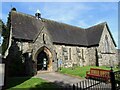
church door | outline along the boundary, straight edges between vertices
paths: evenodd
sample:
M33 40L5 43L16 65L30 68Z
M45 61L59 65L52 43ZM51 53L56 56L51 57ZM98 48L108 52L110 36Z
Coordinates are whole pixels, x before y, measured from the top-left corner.
M48 58L46 52L45 53L43 49L38 55L37 58L37 71L42 70L47 70L48 68Z

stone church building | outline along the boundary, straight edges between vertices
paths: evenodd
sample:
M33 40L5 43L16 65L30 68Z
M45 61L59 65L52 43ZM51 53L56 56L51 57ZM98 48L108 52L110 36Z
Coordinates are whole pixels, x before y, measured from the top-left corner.
M6 50L5 55L4 57L8 58L9 56L9 59L15 55L17 51L17 48L22 54L22 63L26 63L26 67L27 71L33 71L33 69L36 73L39 71L45 70L46 71L57 71L59 67L64 67L68 68L69 67L73 67L74 65L81 66L86 66L90 65L99 66L105 65L106 66L117 65L117 56L116 45L112 35L110 31L109 27L106 22L101 23L97 25L92 26L88 28L83 28L74 26L43 18L42 18L40 13L36 13L35 16L34 16L19 12L18 12L15 8L10 11L9 19L10 17L10 32L8 49Z

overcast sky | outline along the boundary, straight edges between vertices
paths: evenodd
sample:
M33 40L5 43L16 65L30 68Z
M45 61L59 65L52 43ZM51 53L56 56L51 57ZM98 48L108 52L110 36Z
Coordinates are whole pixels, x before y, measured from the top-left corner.
M75 2L77 3L71 2L37 2L38 3L32 2L15 2L17 3L11 2L5 2L3 3L2 4L2 12L0 14L0 19L1 17L5 24L6 23L8 14L11 8L14 7L16 8L18 12L21 12L29 14L34 15L37 10L38 9L39 9L43 18L51 19L57 21L65 23L76 26L84 28L87 28L94 25L99 24L97 23L107 22L114 38L116 42L117 46L118 44L118 3L116 2L82 2Z

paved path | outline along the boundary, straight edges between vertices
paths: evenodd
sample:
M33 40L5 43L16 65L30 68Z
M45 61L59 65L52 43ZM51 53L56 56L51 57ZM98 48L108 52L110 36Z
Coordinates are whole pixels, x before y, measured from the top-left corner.
M91 88L96 88L94 89L99 88L100 88L100 87L104 89L107 88L109 88L106 90L110 90L111 88L110 82L109 84L103 83L98 84L96 83L100 83L97 81L85 79L81 79L76 77L71 76L58 73L54 72L46 72L48 73L43 72L45 73L40 73L33 77L41 78L50 82L56 83L57 84L61 86L71 85L75 84L76 87L77 83L76 85L77 82L78 84L79 82L81 86L78 86L78 88L85 88L90 86L94 84L96 84L94 87ZM82 85L84 84L86 83L86 86ZM81 84L80 81L85 81L83 82L85 83L81 82Z
M35 76L33 77L36 77L41 78L50 82L53 82L63 84L67 84L72 85L73 83L77 83L84 80L85 79L82 79L75 77L62 74L54 72L51 72L47 73L42 73L38 74Z

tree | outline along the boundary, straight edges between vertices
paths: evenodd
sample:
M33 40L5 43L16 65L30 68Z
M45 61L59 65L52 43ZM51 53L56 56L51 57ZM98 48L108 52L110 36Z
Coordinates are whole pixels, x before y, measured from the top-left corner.
M12 40L11 42L11 46L9 47L8 54L5 60L7 72L8 77L9 76L22 76L24 73L25 68L24 67L24 62L22 62L23 58L22 51L20 51L18 46L15 40ZM4 39L3 38L2 49L2 54L3 56L8 48L10 35L11 25L11 14L12 10L9 14L8 20L7 23L6 27L7 26L3 31L2 29L2 35Z
M7 26L5 26L5 25L2 21L2 31L1 29L2 32L3 42L1 46L2 46L2 55L4 55L6 50L7 50L7 49L9 42L10 28L11 22L10 24L11 20L10 19L11 13L10 11L8 19Z
M2 38L3 38L2 34L3 30L7 29L6 28L6 27L2 20L0 18L0 44L2 43ZM1 53L2 53L2 49L0 45L0 52Z
M0 20L0 35L2 33L2 29L3 23L1 19Z

